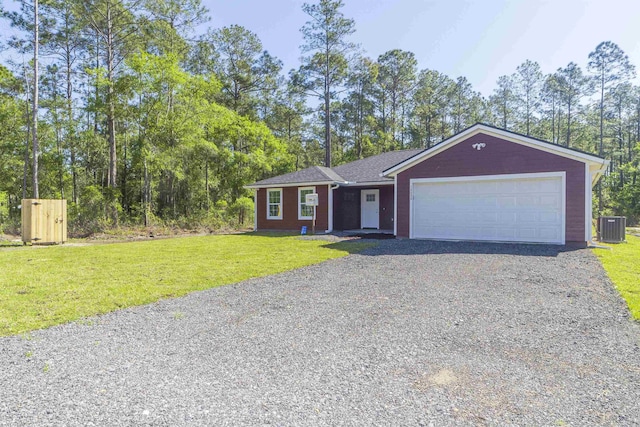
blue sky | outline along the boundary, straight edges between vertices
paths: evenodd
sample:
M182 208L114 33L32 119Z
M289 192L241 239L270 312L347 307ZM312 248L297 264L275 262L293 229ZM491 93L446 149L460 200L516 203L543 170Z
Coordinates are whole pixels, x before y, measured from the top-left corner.
M498 76L515 72L517 66L528 59L538 62L544 73L551 73L573 61L586 68L588 55L602 41L610 40L618 44L629 56L633 64L640 69L640 0L344 0L344 15L355 20L356 31L352 38L366 55L374 59L386 51L396 48L414 52L420 69L430 68L444 73L453 78L464 75L478 91L487 96L494 90ZM266 50L284 62L284 71L298 67L302 40L300 29L308 18L302 11L303 0L201 0L208 9L211 20L197 30L204 33L206 26L217 28L234 24L242 25L259 36ZM9 10L18 7L14 1L0 0ZM3 19L0 28L5 35L12 32ZM0 59L15 56L11 51L0 52ZM635 83L640 85L640 78L636 78Z
M416 56L420 69L428 68L437 70L452 77L465 76L485 97L491 93L499 76L515 72L516 67L527 59L537 61L546 74L573 61L585 68L588 55L602 41L610 40L616 43L625 51L636 66L640 68L640 0L388 0L344 0L344 15L355 20L356 32L353 37L367 55L373 58L391 49L397 48L413 52ZM203 0L203 4L210 10L211 20L207 25L216 28L233 24L241 25L256 33L263 43L264 48L284 62L285 70L299 66L301 36L300 29L307 19L301 8L304 0Z

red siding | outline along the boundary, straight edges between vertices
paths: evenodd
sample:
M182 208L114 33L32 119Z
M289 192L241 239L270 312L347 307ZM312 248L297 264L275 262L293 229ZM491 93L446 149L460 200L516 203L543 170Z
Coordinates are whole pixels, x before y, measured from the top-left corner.
M380 225L380 229L387 230L393 230L394 226L393 219L394 211L394 189L393 185L387 185L385 186L380 186L380 207L379 211Z
M306 225L311 233L312 220L298 220L298 187L282 187L282 199L283 203L282 208L283 215L281 220L277 220L267 219L267 213L266 200L267 188L262 188L257 191L257 225L259 230L300 230L301 227ZM319 185L315 186L319 199L319 204L316 211L316 232L323 232L328 229L328 216L327 212L328 200L328 189L327 185Z
M409 237L409 200L410 178L427 178L529 173L566 171L566 228L565 241L585 244L585 168L584 163L484 134L476 134L448 149L398 174L398 201L397 236L402 237ZM477 142L484 142L486 146L480 152L471 146Z

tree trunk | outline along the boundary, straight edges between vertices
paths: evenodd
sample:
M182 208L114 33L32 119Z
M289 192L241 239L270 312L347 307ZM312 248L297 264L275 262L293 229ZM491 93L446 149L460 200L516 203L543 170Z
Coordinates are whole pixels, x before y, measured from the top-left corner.
M600 132L599 145L598 152L601 157L603 156L603 122L604 100L604 71L601 77L601 87L600 110ZM603 210L602 182L601 178L598 183L598 190L597 188L598 196L598 216L600 216Z
M39 37L38 6L38 0L34 0L34 76L33 99L33 120L32 124L33 128L32 132L33 148L33 198L38 199L39 197L39 186L38 173L39 153L38 128L38 111L39 81L38 58Z
M526 96L526 135L529 136L530 134L530 91L531 90L527 89Z
M72 178L72 200L74 204L77 204L77 177L76 166L75 137L72 124L73 118L73 109L72 98L73 94L72 77L71 52L70 42L67 34L65 42L66 68L66 97L67 133L66 131L67 142L69 146Z
M58 110L58 79L56 74L53 74L52 79L52 92L53 104L50 108L50 112L52 115L56 144L56 149L59 161L58 168L58 182L60 193L60 198L65 199L64 184L64 162L62 137L61 133L62 131L60 121L60 114Z
M208 159L206 159L205 162L205 180L206 200L206 212L209 213L210 209L210 204L209 183L209 176Z
M325 166L331 168L332 158L331 134L330 123L331 123L330 116L330 95L328 91L325 91L324 100L325 128Z
M552 100L552 142L555 143L556 143L556 136L555 121L556 117L555 104L555 96Z
M363 150L362 143L363 145L364 122L363 104L364 100L363 90L361 90L359 94L358 116L358 120L357 151L357 159L362 159Z
M123 147L123 156L121 186L122 190L121 199L121 203L123 208L126 212L130 214L130 206L127 193L128 171L127 163L128 159L128 144L126 134L124 135L122 149Z
M99 50L100 44L99 33L97 29L95 32L96 37L95 52L95 68L97 71L100 67L100 61ZM96 73L94 80L94 93L96 105L99 97L98 74ZM94 122L94 134L98 134L98 109L94 108L93 120Z
M567 123L567 134L566 147L570 147L571 127L571 102L570 100L568 104Z
M599 132L600 130L599 141L599 148L598 153L602 158L603 152L603 122L604 100L604 84L605 86L604 77L604 71L601 77L601 87L600 110L600 125Z
M114 78L114 63L113 40L113 23L111 19L111 9L108 5L107 14L107 78L108 82L107 105L107 116L109 155L108 186L115 188L117 185L117 160L115 131L115 106L113 82Z
M325 166L330 168L332 161L331 130L330 127L331 126L330 111L330 49L328 43L328 37L326 38L325 55L324 86L324 96L325 130Z
M150 199L150 183L147 162L146 156L145 154L144 165L144 180L143 199L144 219L144 223L145 227L149 227L149 221Z
M25 102L26 116L26 121L27 129L24 154L23 171L22 198L23 199L27 199L28 172L29 160L29 148L31 141L31 114L29 110L29 102ZM27 95L30 91L27 84ZM25 80L27 80L25 74Z

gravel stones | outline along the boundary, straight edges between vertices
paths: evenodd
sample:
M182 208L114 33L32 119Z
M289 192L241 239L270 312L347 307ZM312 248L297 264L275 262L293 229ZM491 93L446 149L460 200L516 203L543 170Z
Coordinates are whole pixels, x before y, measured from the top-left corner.
M546 246L387 240L363 253L284 273L113 313L20 336L0 338L0 425L448 425L452 424L495 425L628 425L640 423L640 325L630 320L625 306L590 250Z

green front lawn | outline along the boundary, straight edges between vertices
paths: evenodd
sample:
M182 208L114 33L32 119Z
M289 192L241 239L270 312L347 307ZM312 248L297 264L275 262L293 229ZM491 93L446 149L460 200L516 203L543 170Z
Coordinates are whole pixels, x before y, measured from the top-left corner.
M238 282L249 278L269 275L340 257L363 249L372 244L359 242L330 243L324 240L303 240L296 236L241 234L178 238L152 241L78 246L29 247L0 249L0 336L21 333L123 308L153 302L163 298L182 296L190 292Z
M623 243L612 245L608 245L612 250L602 249L593 250L600 260L604 268L612 281L628 305L632 315L635 319L640 320L640 238L631 235L627 235L627 243Z

